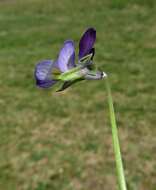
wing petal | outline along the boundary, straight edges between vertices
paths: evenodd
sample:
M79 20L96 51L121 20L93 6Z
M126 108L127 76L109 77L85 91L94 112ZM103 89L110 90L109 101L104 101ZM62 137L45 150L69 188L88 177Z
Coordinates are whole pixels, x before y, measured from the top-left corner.
M72 40L67 40L69 41L65 41L63 46L61 50L60 51L58 58L55 65L59 68L61 72L65 72L74 67L75 67L75 62L74 64L75 58L75 53L74 44Z

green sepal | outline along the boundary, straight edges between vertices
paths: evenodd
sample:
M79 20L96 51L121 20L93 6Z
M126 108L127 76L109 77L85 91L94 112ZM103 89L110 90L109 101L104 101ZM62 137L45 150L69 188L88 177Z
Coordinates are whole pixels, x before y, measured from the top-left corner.
M81 78L80 72L79 72L81 68L82 67L78 67L78 66L74 68L69 70L69 71L66 72L61 74L61 75L58 76L58 79L64 81L70 81Z
M83 57L79 60L79 64L84 65L87 63L88 63L93 60L91 60L91 59L93 55L93 53L91 53Z
M55 68L53 68L52 73L52 78L57 80L61 74L61 71L59 69Z

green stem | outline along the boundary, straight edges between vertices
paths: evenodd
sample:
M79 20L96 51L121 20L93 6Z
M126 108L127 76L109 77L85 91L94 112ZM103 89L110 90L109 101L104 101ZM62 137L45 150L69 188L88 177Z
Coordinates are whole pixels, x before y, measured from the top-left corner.
M110 114L110 118L112 131L112 136L114 149L116 165L117 173L118 178L119 190L125 190L127 189L126 186L125 178L124 173L123 165L121 155L120 146L118 136L118 132L116 122L114 109L113 102L112 98L111 91L108 79L108 77L106 77L106 85L108 96L108 101Z

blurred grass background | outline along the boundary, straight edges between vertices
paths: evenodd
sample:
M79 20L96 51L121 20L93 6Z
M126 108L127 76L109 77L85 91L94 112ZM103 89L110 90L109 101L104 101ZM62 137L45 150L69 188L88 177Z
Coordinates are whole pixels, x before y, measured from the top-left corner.
M36 88L33 74L35 65L39 60L55 58L64 40L72 38L76 43L77 50L80 37L87 27L92 26L97 29L96 53L95 62L99 67L110 75L120 137L125 168L126 177L129 190L156 190L156 184L156 141L155 137L156 131L155 125L156 119L156 33L156 2L152 0L118 0L114 1L98 0L83 1L57 0L0 0L0 7L0 190L109 190L117 190L115 168L107 103L104 81L82 82L61 93L54 93L50 90L43 90Z

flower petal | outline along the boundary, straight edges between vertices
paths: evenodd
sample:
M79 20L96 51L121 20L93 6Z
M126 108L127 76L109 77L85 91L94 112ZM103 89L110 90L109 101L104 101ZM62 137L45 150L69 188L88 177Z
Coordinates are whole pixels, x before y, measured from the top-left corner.
M51 74L53 66L53 62L50 60L45 60L41 62L36 65L35 72L36 85L42 88L48 88L55 84L57 81L52 79L52 75Z
M58 58L56 62L56 66L60 69L61 72L65 72L74 67L75 67L75 62L74 64L75 58L75 53L74 44L72 40L67 40L69 41L65 41L63 46L61 50L60 51Z
M79 47L79 59L80 59L91 52L96 39L96 30L93 28L89 28L83 35L80 40Z

